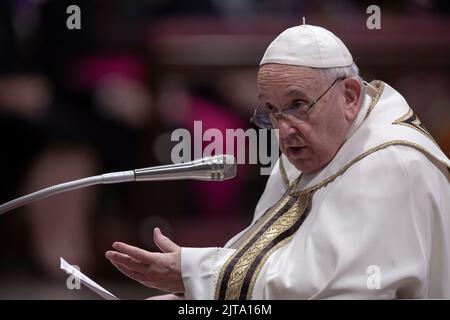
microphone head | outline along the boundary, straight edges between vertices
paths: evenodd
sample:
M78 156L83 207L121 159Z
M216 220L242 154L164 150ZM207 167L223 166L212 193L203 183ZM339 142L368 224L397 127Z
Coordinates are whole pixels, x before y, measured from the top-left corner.
M134 170L135 181L181 180L190 179L208 181L221 181L230 179L236 177L236 162L234 156L230 155L216 155L214 156L207 157L184 163L183 163L138 169Z
M235 177L237 173L237 167L234 155L223 154L225 155L218 155L210 157L206 162L210 162L211 168L211 181L221 181L231 179Z

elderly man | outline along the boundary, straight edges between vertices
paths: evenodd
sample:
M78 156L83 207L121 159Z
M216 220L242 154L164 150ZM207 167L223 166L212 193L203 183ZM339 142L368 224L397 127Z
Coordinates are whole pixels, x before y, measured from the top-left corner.
M155 229L154 238L162 253L150 252L121 243L113 244L115 251L107 251L106 256L124 274L146 285L172 293L158 298L217 299L335 299L358 298L362 299L421 298L450 298L450 162L400 94L387 84L380 81L364 83L358 75L358 70L348 49L334 34L320 27L301 25L283 31L269 46L261 62L258 77L259 103L251 120L259 127L278 129L281 150L283 154L269 179L250 226L232 239L222 248L181 248Z

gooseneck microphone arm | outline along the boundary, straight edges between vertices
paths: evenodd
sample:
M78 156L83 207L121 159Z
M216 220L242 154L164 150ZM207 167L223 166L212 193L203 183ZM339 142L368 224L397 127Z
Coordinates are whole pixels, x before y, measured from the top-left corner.
M59 193L95 185L101 184L126 182L131 181L135 181L133 169L132 171L112 173L94 176L67 182L48 187L5 203L0 206L0 215L6 212L28 204Z
M175 180L184 180L189 179L209 181L221 181L230 179L236 176L236 165L234 157L230 155L218 155L200 159L185 163L145 168L119 172L108 173L104 174L71 181L48 187L21 197L0 205L0 215L6 212L25 205L59 193L100 184L111 184L127 182Z

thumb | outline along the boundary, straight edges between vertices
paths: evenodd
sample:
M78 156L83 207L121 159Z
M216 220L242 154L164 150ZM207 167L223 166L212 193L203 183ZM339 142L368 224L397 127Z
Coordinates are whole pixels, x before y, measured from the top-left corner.
M180 247L168 238L162 234L162 233L159 228L155 228L154 231L154 241L155 243L161 251L165 253L168 252L176 252L180 251Z

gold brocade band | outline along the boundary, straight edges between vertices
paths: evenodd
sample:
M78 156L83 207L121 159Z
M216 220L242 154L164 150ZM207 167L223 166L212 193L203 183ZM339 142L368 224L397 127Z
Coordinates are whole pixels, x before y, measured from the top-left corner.
M263 264L271 253L282 244L286 243L300 227L310 209L312 192L300 195L292 195L290 192L296 190L291 186L276 205L269 209L267 213L271 211L272 216L259 231L250 237L248 241L242 244L223 266L216 289L216 299L225 299L230 300L251 298L254 284Z

